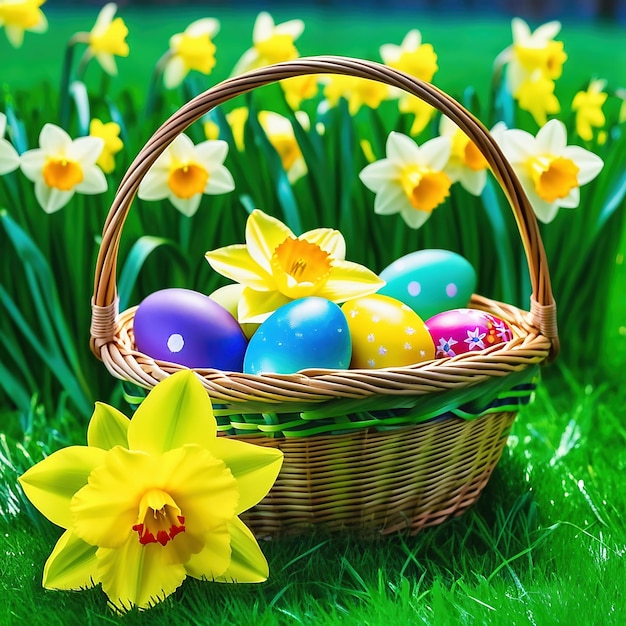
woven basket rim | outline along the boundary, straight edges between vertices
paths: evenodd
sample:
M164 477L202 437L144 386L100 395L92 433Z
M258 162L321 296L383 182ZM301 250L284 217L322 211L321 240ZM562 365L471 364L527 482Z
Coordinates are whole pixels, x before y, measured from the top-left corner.
M493 138L479 120L446 93L428 83L379 63L346 57L320 56L303 58L258 69L223 81L186 103L156 130L131 164L119 186L105 223L96 265L92 303L91 349L113 375L148 388L183 367L154 360L136 351L120 334L125 332L132 310L118 311L116 275L117 257L124 223L141 181L154 162L170 143L190 125L215 107L234 97L279 80L306 74L343 74L379 81L413 94L430 104L454 121L479 148L508 199L516 221L528 264L532 290L529 312L476 295L470 306L486 309L512 323L516 329L516 337L513 341L481 351L404 367L375 370L308 371L290 375L257 375L221 372L214 370L196 370L207 391L215 401L290 404L303 397L312 403L355 396L425 394L453 385L475 384L486 377L498 376L555 358L559 349L556 312L545 252L534 211L515 173Z

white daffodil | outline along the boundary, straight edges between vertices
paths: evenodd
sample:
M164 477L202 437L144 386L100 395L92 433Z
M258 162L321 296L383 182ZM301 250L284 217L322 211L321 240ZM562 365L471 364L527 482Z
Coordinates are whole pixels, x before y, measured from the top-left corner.
M40 33L46 32L48 27L48 23L45 15L39 7L44 4L46 0L0 0L0 27L4 27L8 39L10 43L14 48L18 48L22 45L25 31Z
M515 170L539 220L545 223L551 222L555 217L559 208L576 208L580 201L580 187L595 178L603 167L603 160L593 153L578 146L568 146L566 126L559 120L553 119L543 126L535 136L525 131L517 129L497 129L495 135L505 155Z
M93 27L88 36L88 54L94 56L104 70L111 75L117 75L117 67L114 56L126 57L129 53L129 47L125 40L129 30L121 17L114 18L117 8L116 3L108 3L100 11Z
M202 194L216 195L232 191L235 187L231 174L223 164L228 151L228 144L222 140L209 140L195 145L187 135L181 134L175 138L146 174L139 187L138 194L140 198L151 201L168 198L179 211L189 217L195 214L199 206Z
M257 16L253 29L253 46L244 53L234 67L232 75L237 75L249 70L259 67L298 58L299 54L294 44L295 40L301 35L304 29L304 22L298 18L276 25L272 17L268 12L262 11Z
M430 140L419 146L409 137L397 132L391 132L386 142L386 157L365 167L359 175L362 182L372 191L376 193L374 208L375 212L382 215L400 213L405 222L412 228L418 228L428 219L435 208L446 200L452 182L449 176L443 171L449 159L451 151L451 140L446 137L438 137Z
M486 183L488 167L488 163L476 146L462 130L448 117L442 116L440 120L439 131L441 136L450 138L451 144L451 151L449 160L444 170L453 182L458 182L471 194L476 196L480 195Z
M163 75L164 84L167 89L172 89L180 85L190 71L195 70L207 75L211 72L216 63L215 56L215 46L212 39L219 33L220 25L219 20L212 18L204 18L195 21L188 26L183 33L179 33L172 36L169 43L170 48Z
M104 140L97 137L81 137L74 140L61 128L53 124L45 124L40 133L39 140L39 148L26 151L21 157L21 168L26 177L35 183L35 193L37 200L46 213L52 213L65 206L76 192L84 194L96 194L104 192L108 186L103 172L96 164L104 146Z
M510 91L515 97L520 87L539 71L544 79L555 80L561 76L563 63L567 60L567 56L563 49L563 43L554 40L561 28L561 23L557 21L552 21L538 27L535 31L531 31L528 25L522 18L514 17L511 23L513 44L507 48L496 58L495 65L508 64L507 71L507 81Z
M0 113L0 175L6 174L18 168L20 163L20 158L17 152L10 142L5 139L4 138L6 127L6 116L4 113Z

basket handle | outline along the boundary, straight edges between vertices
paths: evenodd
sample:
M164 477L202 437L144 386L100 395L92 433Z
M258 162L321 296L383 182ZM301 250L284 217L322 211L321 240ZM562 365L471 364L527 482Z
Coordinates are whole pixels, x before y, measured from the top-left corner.
M487 161L511 205L522 241L529 269L532 289L527 324L552 341L550 360L557 355L559 347L555 305L545 251L534 212L512 167L495 141L481 122L455 100L431 84L380 63L354 58L334 56L318 56L298 59L260 68L221 82L186 103L156 130L131 164L119 186L105 223L95 270L95 278L92 302L91 349L99 358L102 347L114 338L118 311L116 266L123 225L142 178L170 143L189 126L215 107L237 96L277 81L306 74L340 74L378 81L403 90L422 99L455 122L476 145Z

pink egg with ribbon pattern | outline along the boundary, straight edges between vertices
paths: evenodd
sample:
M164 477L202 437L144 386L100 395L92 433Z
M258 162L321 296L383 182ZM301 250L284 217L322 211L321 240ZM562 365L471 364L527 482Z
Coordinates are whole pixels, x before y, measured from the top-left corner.
M435 358L451 357L463 353L480 351L493 345L507 342L513 339L513 334L509 325L504 321L489 313L480 310L468 308L460 308L442 312L433 316L427 320L425 324L435 344Z

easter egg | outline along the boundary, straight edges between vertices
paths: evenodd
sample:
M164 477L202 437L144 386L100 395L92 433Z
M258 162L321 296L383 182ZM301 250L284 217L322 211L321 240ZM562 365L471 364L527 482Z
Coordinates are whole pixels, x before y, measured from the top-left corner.
M352 353L351 368L363 368L368 369L405 366L434 358L434 347L432 339L419 315L407 305L400 301L385 295L375 294L367 296L358 297L343 304L342 310L347 320L352 340Z
M451 251L440 249L426 249L410 253L394 261L380 273L380 278L387 282L377 293L392 297L407 304L425 320L442 311L467 306L476 287L476 272L470 263L462 256Z
M305 297L285 304L272 313L259 327L250 340L245 355L243 367L244 372L254 374L272 373L289 374L308 368L348 369L350 363L351 353L351 339L346 319L338 305L326 299L318 297Z
M487 312L469 308L462 308L442 312L428 319L426 324L435 345L437 358L449 357L468 352L478 351L499 343L507 342L513 339L513 334L509 325L504 321Z
M188 289L170 288L152 293L141 302L135 313L133 325L136 348L141 352L157 360L173 362L191 368L214 368L226 371L242 371L243 360L248 341L236 319L223 307L205 295Z
M238 305L244 286L238 283L222 286L207 296L222 306L233 315L234 319L238 319ZM246 337L249 339L256 331L259 325L258 323L244 323L240 325Z

